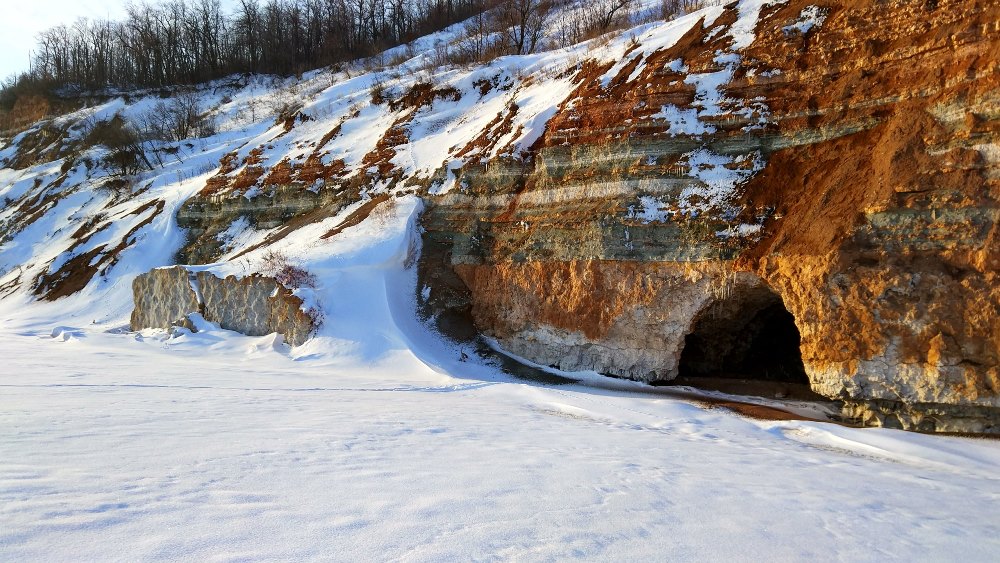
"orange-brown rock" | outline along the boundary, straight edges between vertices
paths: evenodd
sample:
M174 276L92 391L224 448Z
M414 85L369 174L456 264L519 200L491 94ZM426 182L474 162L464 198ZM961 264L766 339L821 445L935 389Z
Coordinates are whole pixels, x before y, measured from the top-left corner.
M782 307L792 314L800 339L801 363L815 392L846 401L845 413L869 423L935 430L1000 431L1000 30L1000 2L992 0L918 2L859 0L817 3L796 0L764 6L749 47L733 50L731 37L716 30L737 20L735 5L709 26L695 25L674 47L628 63L606 84L598 79L608 68L582 64L575 96L562 106L525 164L461 170L464 192L436 199L425 217L425 249L436 259L449 260L465 288L446 276L423 276L434 294L450 296L438 306L469 311L478 327L511 350L538 362L652 381L674 378L695 332L701 347L715 345L720 358L749 353L735 332L751 330L763 308ZM732 199L692 210L690 194L705 185L691 154L701 149L725 156L746 170ZM716 72L731 65L721 113L705 114L685 74ZM698 110L699 131L677 134L656 115L662 106ZM823 15L822 22L804 31L795 25L812 9Z

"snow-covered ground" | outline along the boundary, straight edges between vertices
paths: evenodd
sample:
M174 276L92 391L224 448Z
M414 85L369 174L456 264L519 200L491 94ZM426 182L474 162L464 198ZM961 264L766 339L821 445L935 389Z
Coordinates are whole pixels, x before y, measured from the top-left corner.
M1000 549L1000 442L872 429L851 429L825 423L760 421L693 404L632 384L546 386L512 379L473 354L461 362L461 351L427 331L414 315L415 272L406 266L412 247L416 199L403 199L393 219L380 226L365 222L311 252L310 268L329 281L316 290L329 318L318 338L292 350L273 337L247 337L209 327L200 333L114 330L124 316L92 324L93 310L71 297L47 306L0 308L0 560L507 560L992 560ZM302 233L290 237L289 249L310 238Z
M404 353L379 363L350 365L299 361L268 349L266 340L208 335L178 343L97 333L74 337L4 333L0 399L0 559L11 561L112 560L466 560L473 559L564 560L993 560L1000 549L1000 448L996 442L799 422L760 422L655 396L575 386L549 387L520 383L474 368L440 373Z

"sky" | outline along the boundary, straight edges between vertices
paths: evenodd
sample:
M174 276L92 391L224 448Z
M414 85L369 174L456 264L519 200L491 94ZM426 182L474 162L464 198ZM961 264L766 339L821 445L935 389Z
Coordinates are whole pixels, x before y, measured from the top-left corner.
M34 47L36 34L61 23L70 24L80 17L117 19L124 15L127 0L28 0L17 2L16 7L6 11L5 16L0 22L0 77L5 77L28 70L29 54Z
M6 9L0 21L0 79L28 70L29 64L29 55L35 44L35 38L38 33L59 24L71 24L81 17L96 19L120 19L124 14L128 0L11 0L16 5L11 9ZM223 0L224 7L235 3L235 0Z

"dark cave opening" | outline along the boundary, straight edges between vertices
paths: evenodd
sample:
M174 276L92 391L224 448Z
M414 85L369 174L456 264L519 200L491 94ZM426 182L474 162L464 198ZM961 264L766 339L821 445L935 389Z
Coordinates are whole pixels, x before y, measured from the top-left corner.
M686 337L679 365L679 376L671 383L744 394L805 397L813 397L800 353L800 335L793 316L785 307L780 297L765 286L738 288L730 294L715 300L695 317L691 331Z

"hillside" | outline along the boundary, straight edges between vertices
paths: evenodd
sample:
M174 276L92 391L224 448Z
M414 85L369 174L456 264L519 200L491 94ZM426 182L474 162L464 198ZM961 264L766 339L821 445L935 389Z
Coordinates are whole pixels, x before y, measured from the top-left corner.
M910 3L881 7L744 2L636 27L564 49L468 66L441 66L434 54L459 37L458 26L385 54L399 65L372 70L316 71L299 79L223 81L168 100L134 93L36 124L4 144L1 290L9 307L39 301L115 326L132 306L131 280L143 271L173 263L206 264L219 275L260 272L264 254L282 254L308 270L316 270L313 248L378 210L384 222L397 206L380 201L411 194L423 200L424 257L420 262L425 314L463 317L512 352L541 363L650 381L670 380L679 372L788 371L784 366L746 365L755 345L742 328L791 313L798 337L762 344L799 353L812 390L848 402L847 412L870 423L916 428L982 431L995 427L998 402L996 257L996 41L990 39L996 7L988 2L933 8ZM123 145L114 132L158 121L178 141L154 139ZM169 121L178 115L197 117L179 131ZM704 315L722 316L725 330L707 326Z

